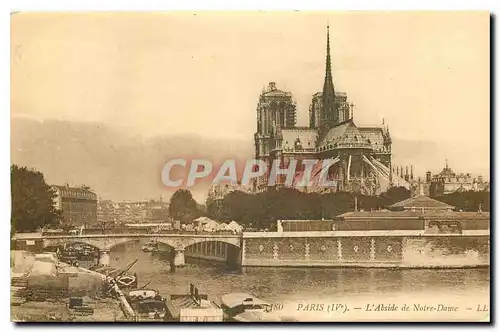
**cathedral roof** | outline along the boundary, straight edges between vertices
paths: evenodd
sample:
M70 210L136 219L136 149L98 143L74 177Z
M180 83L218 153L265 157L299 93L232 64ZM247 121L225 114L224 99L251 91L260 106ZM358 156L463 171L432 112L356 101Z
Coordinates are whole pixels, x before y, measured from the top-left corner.
M347 93L345 92L341 92L335 91L335 96L340 98L341 97L347 97ZM321 91L316 93L312 96L315 97L322 97L323 93L323 91L322 93Z
M313 152L315 148L318 134L316 130L311 128L289 128L287 129L282 129L281 131L283 151L286 152L300 152L311 149L311 152Z
M337 147L352 145L354 147L366 147L370 148L371 146L367 137L363 135L351 119L350 119L331 128L325 136L321 142L320 146L327 146L332 145L334 148Z
M369 142L372 146L373 150L378 151L376 150L380 150L384 148L384 138L383 129L379 127L358 127L358 129L364 137L365 136L369 141Z

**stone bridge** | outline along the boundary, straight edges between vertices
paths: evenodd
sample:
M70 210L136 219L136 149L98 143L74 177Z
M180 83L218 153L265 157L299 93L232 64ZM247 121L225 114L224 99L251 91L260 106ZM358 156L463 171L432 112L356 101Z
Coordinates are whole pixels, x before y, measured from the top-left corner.
M174 263L177 267L185 264L184 256L184 252L186 248L197 243L206 242L222 242L227 243L239 248L241 247L242 235L226 234L115 234L80 235L46 236L20 233L15 235L12 239L17 242L22 241L29 242L43 242L43 248L49 247L60 246L73 243L81 243L90 245L98 249L100 253L100 263L104 265L109 265L109 252L116 246L136 241L139 239L153 240L166 245L174 249L175 253Z

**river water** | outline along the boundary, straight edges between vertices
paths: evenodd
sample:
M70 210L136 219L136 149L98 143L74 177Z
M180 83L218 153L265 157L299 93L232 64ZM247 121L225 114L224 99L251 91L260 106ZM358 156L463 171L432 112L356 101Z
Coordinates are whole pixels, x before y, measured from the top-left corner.
M187 260L187 266L172 271L167 260L156 254L142 252L139 246L128 247L111 252L111 266L122 267L136 258L140 260L129 272L137 273L140 285L150 282L147 287L159 290L162 295L185 293L189 291L189 283L193 283L213 300L218 300L224 294L235 292L246 292L276 305L277 309L273 314L284 320L309 321L337 321L438 320L482 320L488 317L490 281L489 269L417 269L343 268L276 268L266 267L230 268L221 263ZM397 307L387 311L391 304ZM381 311L373 310L378 304ZM410 310L402 309L406 304Z

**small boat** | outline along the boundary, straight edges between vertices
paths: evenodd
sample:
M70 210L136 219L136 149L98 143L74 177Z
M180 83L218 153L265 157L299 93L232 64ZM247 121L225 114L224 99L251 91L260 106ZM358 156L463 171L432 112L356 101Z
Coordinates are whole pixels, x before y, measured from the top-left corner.
M159 296L159 292L157 290L151 289L142 289L138 290L132 290L128 292L128 296L132 302L145 300L146 299L155 299Z
M166 301L167 311L164 321L189 322L223 322L223 310L215 303L209 300L207 294L200 294L197 287L190 283L190 290L189 294L171 294Z
M254 322L277 321L281 321L274 316L270 315L271 309L271 305L247 293L233 293L222 296L221 301L221 306L224 312L226 320L240 322Z
M153 242L149 242L142 246L141 250L144 252L152 252L158 249L157 243Z
M137 286L137 278L135 274L134 275L130 275L124 274L123 275L117 276L116 279L117 284L119 288L136 288Z
M161 300L150 299L146 299L135 303L134 307L138 321L163 321L165 317L167 310L166 306L165 301Z

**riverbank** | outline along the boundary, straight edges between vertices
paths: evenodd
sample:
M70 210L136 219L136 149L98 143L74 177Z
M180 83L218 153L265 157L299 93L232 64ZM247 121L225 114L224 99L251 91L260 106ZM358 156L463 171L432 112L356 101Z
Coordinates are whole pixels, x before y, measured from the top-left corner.
M95 300L89 298L84 300L85 303L94 309L94 313L87 315L81 315L76 311L69 308L69 299L53 301L30 301L17 305L11 305L11 321L16 322L108 322L127 321L127 320L117 300L108 298Z
M104 322L127 321L127 318L118 299L110 298L103 298L107 283L106 276L96 272L62 263L53 255L48 253L35 255L31 253L18 251L11 253L11 321L16 322L88 322L95 321ZM70 297L78 297L82 299L85 307L84 309L70 306Z

